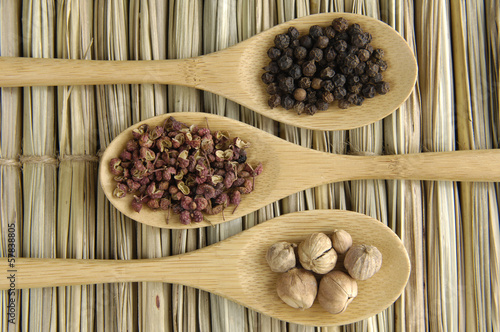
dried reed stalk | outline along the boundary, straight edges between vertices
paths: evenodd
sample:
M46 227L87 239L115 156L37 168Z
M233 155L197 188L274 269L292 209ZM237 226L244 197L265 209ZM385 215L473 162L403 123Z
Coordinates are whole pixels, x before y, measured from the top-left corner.
M461 221L457 203L458 193L456 183L448 182L425 182L425 192L427 203L426 219L427 243L428 329L436 329L449 330L465 330L464 320L465 314L464 308L463 277L461 233ZM415 24L419 66L419 75L421 92L422 112L422 146L425 151L449 151L454 149L455 140L454 103L451 50L449 9L446 2L419 0L416 4Z
M495 252L495 247L498 247L499 221L498 210L498 200L494 184L486 183L464 183L460 186L463 226L463 242L465 279L463 280L466 290L466 328L481 331L498 329L498 311L493 311L495 294L491 291L498 283L499 266L498 261L499 252ZM466 3L460 2L452 3L452 18L455 73L456 78L455 91L457 102L457 132L460 149L481 149L492 148L493 140L490 130L491 126L488 90L487 58L482 55L486 53L487 45L484 2L470 1Z
M116 210L105 197L102 188L98 185L97 198L96 258L117 259L130 259L135 257L135 223ZM95 36L94 46L96 59L103 60L128 60L128 54L128 2L121 0L96 1L94 12L95 17L94 26ZM96 285L96 331L130 331L135 330L137 325L136 299L136 286L131 283L115 283L115 284ZM132 124L131 113L131 99L129 86L121 85L96 86L96 99L100 145L101 149L105 148L115 136Z
M65 87L58 87L59 152L61 161L59 169L58 190L57 240L56 245L58 257L69 258L91 259L95 257L95 218L96 212L95 197L97 174L97 160L91 160L96 157L97 144L96 115L94 97L94 87L88 86ZM91 59L93 8L92 3L60 2L57 9L57 58ZM59 325L69 330L91 331L94 326L95 285L60 287L58 293L59 313Z
M485 0L486 24L486 32L488 63L488 90L489 94L491 130L493 138L493 146L499 149L500 135L500 67L499 63L500 43L500 3L497 1ZM494 329L500 330L500 318L498 314L500 310L500 235L497 228L493 228L490 232L490 246L491 288L492 299L491 302L491 313L492 311L491 323ZM500 205L500 185L496 183L497 197L497 206Z
M211 53L229 47L237 42L237 10L235 1L226 0L205 3L203 17L203 38L204 42L203 49L204 54ZM245 326L245 308L242 306L214 294L210 294L210 305L211 327L213 331L237 331L244 330ZM239 106L235 103L224 98L204 91L204 110L216 114L236 119L240 119L239 110ZM229 222L218 225L213 228L207 228L207 244L213 244L242 231L242 217ZM245 17L249 19L253 13L250 10ZM210 320L200 324L205 325L210 324Z
M28 155L48 157L49 162L39 162L27 163L23 165L23 193L24 197L23 244L23 256L30 257L56 257L56 212L57 193L55 189L57 185L57 163L56 156L55 90L51 87L24 88L23 143L23 154ZM25 0L22 5L23 11L23 29L22 33L24 37L23 56L52 58L55 54L55 6L54 1L44 1L33 3ZM22 307L21 312L27 312L31 314L21 316L21 327L25 330L55 331L57 324L57 301L55 288L22 290Z
M389 226L399 235L406 247L412 267L410 278L404 292L401 297L395 304L395 320L394 324L397 331L424 331L426 326L425 297L424 243L423 231L422 187L420 181L387 181L388 199ZM413 153L420 152L420 103L417 83L413 92L405 103L390 116L384 119L384 146L388 154ZM381 16L385 21L396 29L407 41L410 46L415 50L415 41L413 23L413 6L406 0L399 1L391 0L384 0L380 2Z
M17 157L21 154L22 130L22 88L1 88L0 93L0 194L1 199L0 204L0 257L18 256L22 255L22 222L23 216L21 170ZM21 56L21 2L0 1L0 56ZM21 310L20 301L21 297L17 290L13 295L6 291L1 291L0 300L0 331L15 331L20 330L19 322Z
M168 18L168 58L185 58L200 55L202 43L202 13L203 3L199 0L191 0L187 1L169 1ZM179 285L172 285L172 312L173 330L195 330L198 325L196 313L198 306L197 290ZM201 96L199 91L191 88L176 86L168 86L168 111L201 111ZM178 254L197 249L197 230L192 230L172 230L172 254Z
M130 5L130 12L129 31L131 43L130 47L132 58L139 60L149 60L166 59L167 19L167 4L163 1L132 1ZM140 330L149 331L171 331L170 303L171 285L160 283L145 282L138 285L138 322ZM132 118L136 121L143 120L166 112L167 94L167 87L163 85L144 84L132 86ZM170 231L137 223L137 257L142 258L155 258L170 254Z

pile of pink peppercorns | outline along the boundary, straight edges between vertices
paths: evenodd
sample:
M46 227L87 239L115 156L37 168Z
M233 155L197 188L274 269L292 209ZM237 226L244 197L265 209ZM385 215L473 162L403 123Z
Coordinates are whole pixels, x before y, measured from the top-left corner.
M144 205L154 210L171 210L179 215L181 223L201 222L204 218L203 213L211 215L222 213L226 207L232 204L236 207L240 204L242 194L247 194L253 191L255 178L264 170L260 162L255 168L247 163L246 148L250 145L238 137L232 138L224 131L213 131L193 125L188 125L169 117L162 126L151 128L145 123L132 131L133 138L128 141L125 148L118 158L114 158L110 161L109 168L117 184L112 195L119 198L125 197L129 193L133 193L132 208L139 213Z

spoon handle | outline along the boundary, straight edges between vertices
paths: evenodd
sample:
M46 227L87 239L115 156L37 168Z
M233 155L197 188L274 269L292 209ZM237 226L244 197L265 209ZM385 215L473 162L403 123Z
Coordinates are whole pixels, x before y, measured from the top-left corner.
M0 264L5 272L0 279L0 290L12 289L35 288L119 282L139 282L146 281L175 283L207 289L214 292L219 291L224 279L224 274L232 273L229 269L212 263L220 261L209 253L212 250L198 250L195 255L188 254L152 259L116 260L92 259L57 259L35 258L22 258L16 257L14 262L6 258L0 258Z
M145 83L172 84L188 86L196 86L198 80L195 76L195 68L200 62L199 58L162 60L115 61L35 58L11 57L0 57L0 86L6 87L35 86L80 85L121 84L141 84Z
M486 150L479 150L444 152L433 152L409 154L376 156L340 156L337 167L338 173L346 172L345 177L351 180L364 179L389 179L414 180L482 182L500 182L500 149L490 149ZM336 173L336 177L343 176Z

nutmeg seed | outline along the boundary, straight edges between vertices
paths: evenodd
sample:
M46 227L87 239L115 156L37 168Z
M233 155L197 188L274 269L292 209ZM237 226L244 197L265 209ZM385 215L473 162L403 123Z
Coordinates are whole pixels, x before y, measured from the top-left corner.
M270 267L273 272L285 272L296 266L296 259L294 249L297 245L293 243L284 242L284 241L282 242L278 242L272 245L268 250L266 255L266 259Z
M324 309L333 314L339 314L345 311L347 307L354 299L357 295L358 290L356 281L348 275L340 271L332 271L321 278L318 294L318 301Z
M333 248L330 238L325 233L313 233L300 243L298 249L299 260L303 268L310 270L319 274L325 274L332 270L335 266L337 259L337 254Z
M332 245L336 252L340 254L343 254L347 252L352 245L352 238L350 234L346 231L344 230L334 230L331 240L332 240Z
M382 255L378 249L374 246L362 244L352 246L347 252L344 261L344 265L347 270L351 276L355 279L360 280L365 280L373 276L377 272L379 271L382 265Z
M280 275L277 282L277 292L282 301L291 307L303 310L310 308L313 304L316 297L318 288L316 279L312 273L312 272L302 269L297 268L293 268L288 271Z

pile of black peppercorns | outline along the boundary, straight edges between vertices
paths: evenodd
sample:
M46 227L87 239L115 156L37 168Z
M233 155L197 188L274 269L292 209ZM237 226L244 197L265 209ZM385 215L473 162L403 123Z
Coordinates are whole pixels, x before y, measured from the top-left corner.
M312 115L319 111L327 110L330 104L337 100L340 108L345 109L352 105L361 105L365 98L372 98L377 94L386 94L389 90L389 84L383 81L382 73L387 69L387 64L383 59L384 53L383 49L375 49L370 44L372 37L370 33L363 31L359 24L349 24L345 18L337 18L326 28L315 25L310 27L309 34L301 36L296 28L290 27L287 33L277 35L274 41L275 45L268 50L268 55L271 61L263 70L267 71L262 75L262 80L267 86L267 91L270 95L268 103L271 108L281 106L288 110L294 108L299 115L303 113Z

